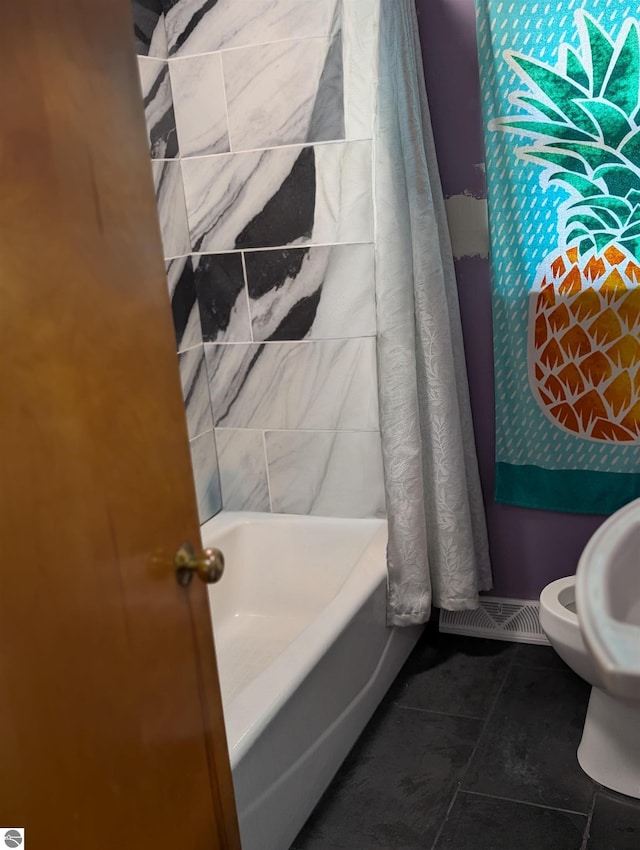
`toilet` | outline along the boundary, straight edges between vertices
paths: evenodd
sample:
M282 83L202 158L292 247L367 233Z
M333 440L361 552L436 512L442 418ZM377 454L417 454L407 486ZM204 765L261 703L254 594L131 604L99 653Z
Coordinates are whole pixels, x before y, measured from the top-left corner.
M540 597L540 623L554 649L575 673L592 685L592 689L581 741L577 754L579 763L585 773L601 785L640 800L640 498L612 515L591 538L580 559L576 575L554 581L544 588Z

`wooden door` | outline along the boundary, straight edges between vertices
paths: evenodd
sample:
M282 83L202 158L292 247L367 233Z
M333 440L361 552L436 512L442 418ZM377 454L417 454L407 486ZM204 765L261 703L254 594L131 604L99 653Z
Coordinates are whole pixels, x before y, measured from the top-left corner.
M199 528L132 37L129 0L20 0L4 3L0 33L0 507L0 826L25 827L27 850L209 850L240 848L205 587L195 580L187 590L177 587L171 568L172 554L183 540L198 544Z

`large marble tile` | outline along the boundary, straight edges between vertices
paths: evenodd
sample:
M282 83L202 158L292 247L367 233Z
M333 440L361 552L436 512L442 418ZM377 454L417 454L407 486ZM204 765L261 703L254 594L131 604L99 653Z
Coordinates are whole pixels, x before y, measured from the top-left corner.
M235 429L216 429L216 439L222 492L223 506L227 510L270 511L269 491L265 457L263 432L259 430Z
M290 40L229 51L222 54L231 146L234 152L290 144L345 139L344 118L342 52L342 39L338 35L333 39Z
M201 525L222 509L222 502L214 436L213 431L209 431L190 441L191 459L195 485L199 518Z
M151 164L156 194L163 249L165 258L171 258L188 254L190 250L189 231L187 221L181 169L179 160L153 160Z
M151 157L155 159L174 158L178 155L178 149L175 119L171 86L169 76L169 66L166 60L153 59L142 56L137 59L145 112L145 116Z
M177 349L181 351L199 345L202 341L202 337L195 282L191 256L184 256L167 261L166 266L169 293L171 300L172 312Z
M278 150L224 155L184 160L183 169L189 224L194 250L205 252L227 251L243 247L257 247L274 246L310 240L313 232L316 190L316 172L314 148L289 147Z
M238 253L211 255L197 255L193 258L203 337L206 342L249 342L252 338L247 295L245 284L242 255Z
M173 60L169 63L175 103L175 108L181 155L185 157L229 152L229 144L225 98L221 58L219 53L205 55Z
M364 432L335 432L267 431L265 435L273 512L344 517L383 517L385 513L385 501L380 434Z
M314 229L313 241L320 244L374 242L374 225L372 191L372 148L370 140L352 142L320 145L315 147L317 178L316 213L317 225Z
M136 48L138 55L166 58L168 53L162 0L132 0L131 6L133 17Z
M370 244L347 245L246 252L245 261L254 340L281 340L343 338L376 335L375 305L374 246Z
M212 430L213 425L203 345L178 354L178 361L186 413L188 432L191 440L203 433Z
M194 251L215 252L244 248L274 247L298 244L329 244L373 241L373 211L371 181L371 145L368 140L303 147L292 146L265 151L230 154L184 160L183 168L188 216Z
M365 139L373 137L376 89L376 82L378 74L378 62L379 4L378 0L348 0L344 4L343 18L345 117L345 138L350 139Z
M273 429L327 429L378 430L378 418L375 349L375 339L330 340L290 343L233 344L221 345L209 344L205 346L213 412L216 426Z
M170 55L190 55L211 52L225 48L240 47L288 39L329 36L335 34L340 24L341 0L235 0L164 0L166 8L166 23Z

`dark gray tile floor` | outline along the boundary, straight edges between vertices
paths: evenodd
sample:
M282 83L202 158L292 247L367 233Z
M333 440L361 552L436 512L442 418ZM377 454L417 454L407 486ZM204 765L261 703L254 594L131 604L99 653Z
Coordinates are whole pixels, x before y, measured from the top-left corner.
M570 671L550 648L438 634L434 627L428 629L294 844L292 850L640 850L640 803L597 787L579 768L576 756L590 688Z

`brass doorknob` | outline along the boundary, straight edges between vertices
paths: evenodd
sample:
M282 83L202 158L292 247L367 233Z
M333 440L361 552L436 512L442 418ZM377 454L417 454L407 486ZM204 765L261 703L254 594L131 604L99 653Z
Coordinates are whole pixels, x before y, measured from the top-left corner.
M224 571L224 554L216 547L206 548L197 555L190 543L186 542L181 545L175 554L174 563L177 581L182 586L187 586L191 581L195 572L203 582L211 584L218 582Z

